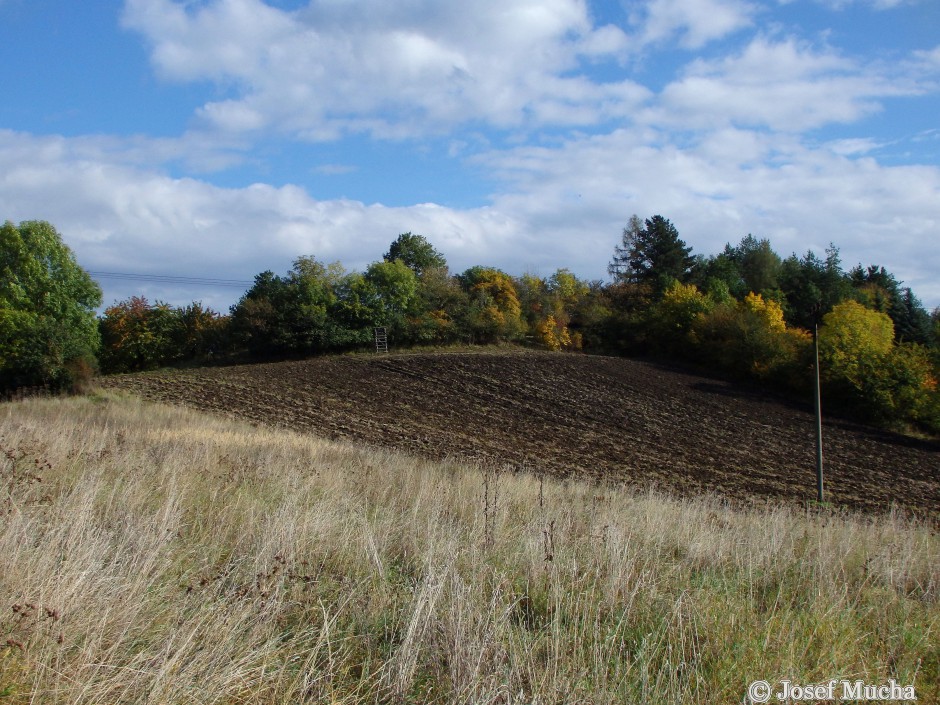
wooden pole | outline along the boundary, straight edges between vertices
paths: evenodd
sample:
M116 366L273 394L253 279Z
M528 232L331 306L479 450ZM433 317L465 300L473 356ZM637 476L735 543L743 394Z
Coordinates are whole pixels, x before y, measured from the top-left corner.
M814 390L815 413L816 419L816 468L817 490L817 500L820 504L824 501L823 480L823 457L821 403L818 336L818 319L814 324L814 375L815 379Z

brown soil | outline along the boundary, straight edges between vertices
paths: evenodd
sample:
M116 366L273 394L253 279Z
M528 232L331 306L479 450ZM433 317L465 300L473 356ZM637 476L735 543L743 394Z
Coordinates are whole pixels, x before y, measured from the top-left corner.
M613 481L689 494L713 491L734 500L759 501L772 497L801 503L815 498L814 416L806 409L724 382L629 359L545 353L519 352L326 357L302 361L115 376L102 379L103 386L126 389L149 399L172 402L266 424L394 448L434 458L461 458L558 476ZM935 516L940 515L940 444L831 420L824 426L827 500L838 506L882 511L894 505Z

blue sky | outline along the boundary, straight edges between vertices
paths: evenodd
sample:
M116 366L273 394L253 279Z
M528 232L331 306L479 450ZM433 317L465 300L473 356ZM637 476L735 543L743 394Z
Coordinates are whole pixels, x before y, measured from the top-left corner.
M52 221L88 270L247 280L266 268L283 274L300 254L360 269L380 257L399 232L422 233L444 253L455 272L478 263L546 275L563 266L589 279L606 278L606 265L629 215L665 215L697 253L710 254L748 234L769 238L781 256L838 245L846 268L858 263L885 265L931 308L940 305L940 6L937 0L475 0L88 0L0 0L0 219ZM106 304L139 293L180 305L196 298L225 311L240 290L102 279Z

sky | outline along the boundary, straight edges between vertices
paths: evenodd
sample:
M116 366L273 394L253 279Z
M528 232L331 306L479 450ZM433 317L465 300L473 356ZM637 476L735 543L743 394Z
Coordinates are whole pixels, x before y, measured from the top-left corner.
M106 306L135 294L181 306L197 299L224 313L260 271L286 273L301 254L362 271L402 232L422 234L444 255L454 273L478 264L546 276L563 267L586 279L607 279L607 265L630 216L664 215L696 254L715 254L749 234L768 239L782 257L838 246L845 270L857 264L885 266L930 309L940 305L940 2L934 0L126 0L0 0L0 221L46 220L54 224L85 270L183 279L158 281L99 277ZM242 281L226 288L184 278Z

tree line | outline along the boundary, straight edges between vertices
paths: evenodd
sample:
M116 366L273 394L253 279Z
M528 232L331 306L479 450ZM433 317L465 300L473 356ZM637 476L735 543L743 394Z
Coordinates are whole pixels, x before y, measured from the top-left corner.
M170 365L280 359L366 348L372 344L374 327L385 327L394 346L414 346L514 342L551 349L633 355L672 360L794 394L807 395L812 365L812 329L818 327L826 404L865 420L940 433L940 308L929 315L912 291L881 266L842 268L837 247L830 246L823 259L810 252L781 259L768 240L749 235L715 255L694 255L669 220L659 215L643 220L634 215L625 226L608 267L611 281L586 281L561 268L549 277L514 275L483 265L452 274L444 257L425 237L408 232L398 235L382 258L358 273L302 255L284 275L265 270L226 315L195 302L181 308L135 296L112 305L96 318L93 311L101 304L101 290L79 266L52 226L36 220L0 228L0 273L0 389L36 384L66 387L98 368L104 373L139 371Z

